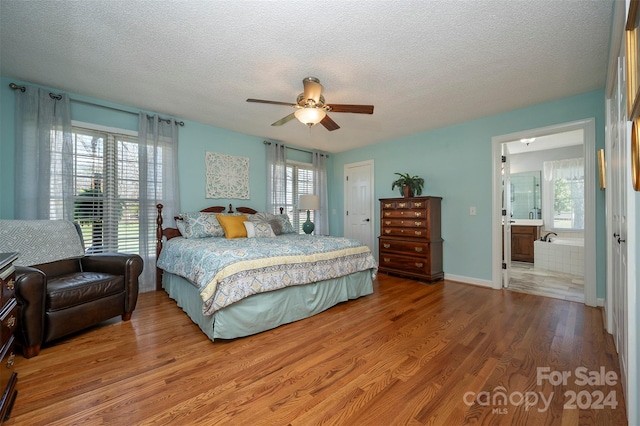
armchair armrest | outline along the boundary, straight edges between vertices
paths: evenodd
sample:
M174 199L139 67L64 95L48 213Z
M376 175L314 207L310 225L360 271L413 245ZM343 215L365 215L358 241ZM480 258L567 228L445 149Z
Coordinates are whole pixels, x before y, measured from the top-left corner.
M143 261L141 257L135 254L115 253L102 253L83 256L81 260L81 266L83 271L110 273L116 275L123 275L127 294L125 302L125 313L132 313L136 305L139 291L138 286L138 278L142 272L143 268Z
M40 347L44 334L45 305L46 297L46 287L47 279L44 273L37 269L29 267L16 266L15 296L18 306L18 323L16 331L16 336L26 358L31 358L39 353Z

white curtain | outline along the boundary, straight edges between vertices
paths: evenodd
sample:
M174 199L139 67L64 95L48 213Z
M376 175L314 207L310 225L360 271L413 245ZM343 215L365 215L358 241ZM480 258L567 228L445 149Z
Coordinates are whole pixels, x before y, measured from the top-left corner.
M286 206L287 185L286 166L286 147L282 144L272 142L266 145L267 173L267 202L266 211L274 213L279 213L279 208Z
M327 155L316 152L313 152L314 194L319 196L319 201L320 209L314 213L315 235L329 235L329 215L328 204L327 181Z
M543 162L543 177L542 200L543 221L546 229L554 229L554 225L556 213L555 204L556 197L555 190L555 186L556 180L561 179L579 183L570 185L571 196L577 204L574 208L573 226L579 229L583 228L584 216L584 190L583 186L584 176L584 157Z
M74 210L73 165L73 151L71 129L70 101L67 94L56 95L46 90L25 86L23 90L16 90L15 148L15 219L56 219L73 220ZM52 198L57 199L56 203L51 202Z
M161 119L156 115L150 116L145 113L139 113L139 121L138 139L140 145L138 158L139 164L139 191L140 213L139 217L140 233L140 255L144 260L144 269L140 279L140 292L155 290L155 252L157 204L163 204L163 218L170 221L179 211L178 161L178 126L174 119Z

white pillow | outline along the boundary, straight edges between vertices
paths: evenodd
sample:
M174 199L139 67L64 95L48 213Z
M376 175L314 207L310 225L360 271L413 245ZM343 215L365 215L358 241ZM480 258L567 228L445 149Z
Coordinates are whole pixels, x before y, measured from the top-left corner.
M243 222L247 232L247 238L266 237L274 237L276 236L271 227L268 223L255 223L248 221Z

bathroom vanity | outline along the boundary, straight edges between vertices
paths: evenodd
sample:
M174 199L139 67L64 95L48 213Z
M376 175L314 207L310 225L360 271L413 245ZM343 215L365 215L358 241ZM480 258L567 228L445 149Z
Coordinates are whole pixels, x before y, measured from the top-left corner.
M517 222L511 225L511 260L523 262L534 263L534 242L540 238L541 226L537 225L519 224Z

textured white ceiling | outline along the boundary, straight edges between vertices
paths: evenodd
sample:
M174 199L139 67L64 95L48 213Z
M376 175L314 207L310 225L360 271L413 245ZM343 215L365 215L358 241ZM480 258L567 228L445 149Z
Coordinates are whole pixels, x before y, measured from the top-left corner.
M0 0L0 74L66 91L301 146L338 152L604 87L613 0L558 0L302 1L108 0L102 1ZM293 111L289 107L246 103L247 97L294 103L306 75L321 79L327 103L375 105L374 115L339 113L329 114L342 128L332 132L319 125L309 129L295 120L277 128L269 125Z

